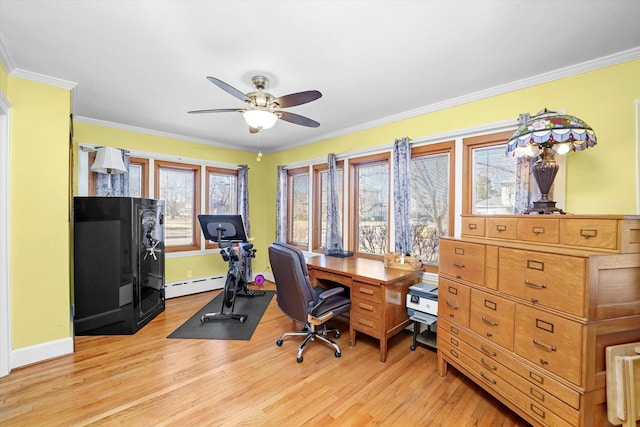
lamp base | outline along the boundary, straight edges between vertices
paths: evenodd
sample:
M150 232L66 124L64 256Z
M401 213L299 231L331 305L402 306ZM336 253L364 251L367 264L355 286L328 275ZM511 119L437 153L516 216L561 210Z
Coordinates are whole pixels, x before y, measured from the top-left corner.
M563 211L563 210L555 206L556 202L549 200L540 200L533 202L533 207L528 209L524 214L559 214L563 215L567 213Z

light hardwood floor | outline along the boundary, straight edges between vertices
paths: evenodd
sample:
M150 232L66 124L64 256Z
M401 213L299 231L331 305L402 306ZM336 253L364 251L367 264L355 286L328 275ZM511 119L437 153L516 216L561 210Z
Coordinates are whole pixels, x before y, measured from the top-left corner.
M451 367L446 377L437 376L435 351L422 347L410 352L411 334L403 332L390 341L387 363L379 362L378 341L359 334L354 348L348 345L348 330L342 325L342 334L338 341L343 353L341 358L335 358L331 349L320 342L311 342L305 351L303 364L296 363L297 338L289 338L280 348L274 343L282 332L295 329L295 325L279 311L274 297L250 341L190 340L165 338L219 292L215 291L168 300L165 312L133 336L75 337L75 354L11 371L9 376L0 379L0 426L43 426L102 425L149 426L168 425L185 426L363 426L374 425L397 426L528 426L524 421Z

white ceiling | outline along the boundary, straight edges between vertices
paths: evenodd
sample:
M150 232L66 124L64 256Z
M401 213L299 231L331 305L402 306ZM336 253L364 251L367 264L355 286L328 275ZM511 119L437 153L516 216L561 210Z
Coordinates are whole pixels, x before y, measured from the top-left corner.
M514 87L513 83L611 55L640 51L640 0L425 0L421 1L307 0L286 1L106 0L0 0L0 57L13 75L41 75L77 84L73 108L77 120L95 120L147 129L208 143L254 152L259 141L264 152L307 143L420 113L456 99ZM190 115L187 110L243 107L243 103L206 80L206 75L219 78L244 93L252 90L250 78L259 73L272 79L268 91L276 96L312 89L322 91L322 99L286 110L321 122L320 128L310 128L279 121L273 128L251 136L239 112Z

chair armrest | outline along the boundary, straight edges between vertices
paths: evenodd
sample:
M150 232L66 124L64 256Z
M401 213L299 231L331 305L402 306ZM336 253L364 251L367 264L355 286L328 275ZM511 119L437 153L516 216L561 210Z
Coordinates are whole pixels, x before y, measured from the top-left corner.
M340 287L334 287L322 292L318 297L322 300L324 300L333 296L340 294L344 292L344 288Z

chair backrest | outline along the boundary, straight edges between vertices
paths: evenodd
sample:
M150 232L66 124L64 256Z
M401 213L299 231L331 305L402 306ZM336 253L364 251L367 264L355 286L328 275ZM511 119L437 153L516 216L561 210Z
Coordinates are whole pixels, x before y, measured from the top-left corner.
M274 242L269 248L269 258L276 285L277 303L281 310L289 317L298 322L303 323L307 323L307 309L310 302L316 302L317 296L310 282L304 256L300 250L284 243Z

